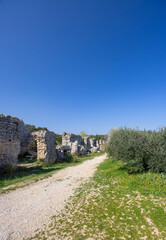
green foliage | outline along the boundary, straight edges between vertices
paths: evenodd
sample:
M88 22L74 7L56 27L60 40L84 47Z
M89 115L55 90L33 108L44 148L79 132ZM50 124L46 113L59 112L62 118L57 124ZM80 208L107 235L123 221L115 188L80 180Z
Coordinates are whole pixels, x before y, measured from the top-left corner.
M43 130L49 130L45 127L37 127L37 129L35 125L25 124L25 125L29 130L31 132Z
M62 135L57 134L56 137L56 144L61 145L62 143Z
M15 169L12 165L8 164L4 169L1 169L0 173L1 175L5 175L9 177L11 177L15 171Z
M158 172L156 173L162 172L166 173L166 129L161 129L158 131L140 131L135 129L122 128L115 130L111 133L110 140L108 146L108 152L113 158L117 160L121 160L125 162L130 172L144 172L142 171Z
M74 162L74 156L70 154L66 153L65 154L65 162L70 162L68 163Z
M87 135L85 131L81 131L79 135L83 137L87 137Z
M98 140L106 140L107 136L108 135L101 135L95 134L97 135L89 135L89 138L96 138Z
M29 130L31 132L35 131L35 125L25 124L25 125Z
M164 129L161 129L157 132L155 132L151 133L149 137L150 145L150 158L148 162L149 168L151 172L162 172L166 173L166 128L162 128Z

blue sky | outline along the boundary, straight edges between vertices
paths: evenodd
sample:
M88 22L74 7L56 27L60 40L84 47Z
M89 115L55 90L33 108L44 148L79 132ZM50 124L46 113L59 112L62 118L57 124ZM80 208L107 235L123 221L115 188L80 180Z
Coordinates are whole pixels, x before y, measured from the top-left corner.
M115 128L120 126L135 127L150 129L166 126L166 1L156 0L77 0L0 0L0 113L16 116L23 119L25 123L29 123L38 126L45 126L57 133L64 131L78 133L83 130L90 134L106 134L110 128Z

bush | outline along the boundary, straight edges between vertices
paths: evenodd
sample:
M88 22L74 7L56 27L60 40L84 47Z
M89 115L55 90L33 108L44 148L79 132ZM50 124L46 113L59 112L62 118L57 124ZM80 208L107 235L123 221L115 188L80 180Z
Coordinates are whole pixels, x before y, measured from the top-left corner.
M153 132L150 137L150 148L151 154L148 163L149 168L151 172L155 172L159 173L162 172L166 173L166 129L164 128L165 129L160 129L160 131L158 132Z
M65 154L65 162L74 162L75 160L74 156L70 154L66 153Z
M37 127L37 129L35 125L26 124L24 125L28 128L31 133L35 131L46 130L46 131L49 130L45 127Z
M106 140L107 139L107 135L101 135L95 134L97 135L89 135L89 138L95 138L97 140Z
M145 171L158 172L166 172L166 130L161 128L158 132L156 131L140 131L135 129L121 128L113 131L110 135L110 138L107 151L113 158L117 160L121 160L125 162L130 172L141 172Z
M62 135L57 134L56 137L56 144L61 145L62 143Z

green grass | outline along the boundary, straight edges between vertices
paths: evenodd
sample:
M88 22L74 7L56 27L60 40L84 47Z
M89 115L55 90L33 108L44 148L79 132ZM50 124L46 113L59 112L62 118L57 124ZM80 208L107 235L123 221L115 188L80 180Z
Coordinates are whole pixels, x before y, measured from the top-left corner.
M21 159L21 163L32 163L31 167L22 166L18 167L16 171L14 172L3 174L0 175L0 193L3 193L10 190L13 190L19 187L23 187L31 183L52 176L56 171L60 170L69 166L73 166L81 163L86 160L88 160L94 158L94 157L102 155L104 153L92 153L82 157L75 157L73 162L66 162L51 164L45 164L45 163L32 160L33 161Z
M36 236L30 239L56 239L60 240L65 239L81 240L90 239L97 240L101 239L110 240L129 239L138 240L143 239L152 240L166 239L166 176L162 174L142 173L144 174L129 174L122 163L116 161L112 162L111 159L106 159L98 168L92 180L88 183L83 185L77 190L76 194L66 206L65 211L52 218L52 223L41 232L38 232Z

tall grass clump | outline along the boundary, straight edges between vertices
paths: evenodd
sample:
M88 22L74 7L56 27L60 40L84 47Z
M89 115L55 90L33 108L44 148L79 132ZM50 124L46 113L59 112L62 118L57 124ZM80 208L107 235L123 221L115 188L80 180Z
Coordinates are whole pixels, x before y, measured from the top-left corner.
M166 128L161 129L158 131L140 131L136 129L123 128L119 128L119 129L111 131L109 141L108 148L108 152L110 156L117 160L121 160L126 163L126 165L130 172L145 172L143 171L158 172L156 173L162 172L166 173Z

